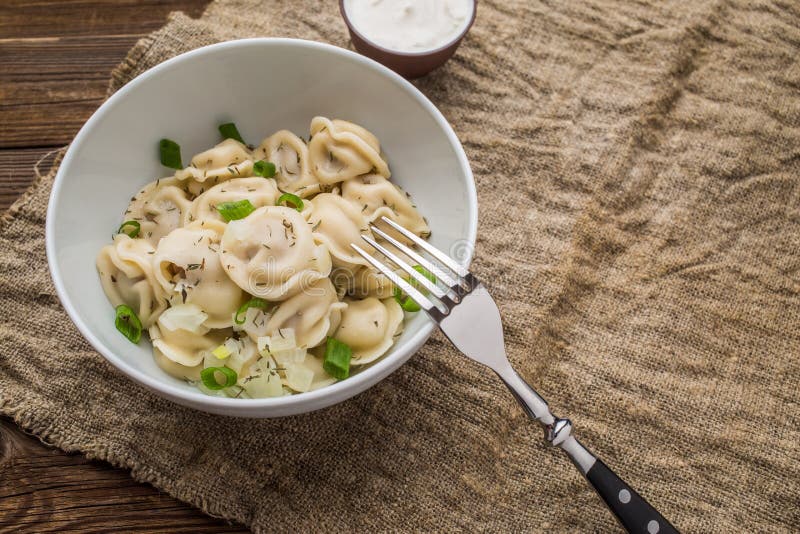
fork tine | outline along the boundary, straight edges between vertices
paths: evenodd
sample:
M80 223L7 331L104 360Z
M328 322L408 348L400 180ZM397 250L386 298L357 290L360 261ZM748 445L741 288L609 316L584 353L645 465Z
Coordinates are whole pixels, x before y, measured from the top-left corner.
M374 267L386 276L409 296L423 309L438 320L438 316L441 315L440 311L427 297L387 266L374 258L355 243L351 243L351 247Z
M460 283L453 278L437 265L431 262L409 247L389 235L377 227L372 225L370 229L374 234L388 242L410 258L433 274L445 285L452 288Z
M451 258L436 248L426 241L420 238L411 232L385 216L380 219L388 224L418 246L427 252L461 277L467 278L470 272Z
M389 259L393 263L402 269L417 281L421 285L440 299L444 297L446 293L439 288L436 284L428 279L392 252L377 242L373 239L366 235L360 236L370 245Z

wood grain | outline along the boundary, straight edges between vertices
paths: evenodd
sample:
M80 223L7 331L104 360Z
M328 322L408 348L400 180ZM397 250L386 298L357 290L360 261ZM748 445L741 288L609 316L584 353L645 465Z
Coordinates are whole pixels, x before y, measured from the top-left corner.
M51 150L44 148L31 148L29 149L14 149L0 150L0 212L5 211L34 180L33 166Z
M160 531L193 533L210 532L243 532L242 528L204 515L145 484L135 482L125 470L112 468L100 462L91 461L80 455L69 455L44 445L35 438L26 435L5 418L0 426L0 532L93 532L115 530L129 532Z
M56 146L68 143L80 127L104 99L111 71L124 57L127 51L139 38L163 25L169 12L181 10L192 16L200 15L208 0L199 0L43 1L3 0L0 4L0 120L0 148Z
M0 43L0 114L3 119L0 123L0 147L56 146L68 143L86 120L103 101L111 71L139 37L126 34L122 36L80 37L61 37L50 39L15 39Z
M148 33L160 27L165 23L167 14L172 11L182 11L188 15L194 17L200 16L209 0L60 0L56 1L38 0L3 0L0 4L0 38L26 38L76 36L133 34L140 35Z
M200 15L208 0L115 0L97 1L75 0L1 0L0 5L0 210L4 211L27 189L34 177L33 166L45 155L69 142L83 123L103 100L111 70L119 63L136 40L164 24L169 11L182 10L192 16ZM135 482L127 470L113 468L103 462L91 461L79 454L68 454L48 446L23 432L9 419L0 417L0 532L228 532L243 532L242 527L209 517L148 485Z

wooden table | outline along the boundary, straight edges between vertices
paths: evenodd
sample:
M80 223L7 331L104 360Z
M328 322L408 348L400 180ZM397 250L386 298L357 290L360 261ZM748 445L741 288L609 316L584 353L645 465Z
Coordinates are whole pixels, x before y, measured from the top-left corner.
M33 176L33 165L45 154L68 143L84 122L103 100L111 70L123 59L127 51L139 38L163 25L169 11L180 10L195 18L201 14L209 0L0 0L0 210L5 210L28 186ZM11 420L0 418L0 532L126 531L219 532L243 531L241 527L211 518L147 485L134 482L127 471L49 447L22 432Z

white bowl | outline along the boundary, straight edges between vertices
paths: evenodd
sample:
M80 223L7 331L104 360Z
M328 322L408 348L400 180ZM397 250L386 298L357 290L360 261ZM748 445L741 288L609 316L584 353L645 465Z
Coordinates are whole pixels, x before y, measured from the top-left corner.
M58 294L70 318L93 347L124 374L161 395L183 405L218 414L248 417L276 417L307 412L340 402L372 386L403 364L426 341L434 326L422 312L407 321L405 331L390 352L373 365L336 384L311 392L269 399L235 399L206 396L193 387L164 373L155 363L147 340L134 346L115 329L113 308L102 290L95 267L95 256L117 228L131 196L144 184L169 174L158 162L157 143L160 138L171 138L180 143L184 160L220 141L216 125L233 120L244 138L254 144L276 130L285 128L306 135L311 117L320 115L357 122L378 136L389 160L393 180L410 192L433 232L430 242L445 251L456 251L466 265L470 261L477 228L477 200L473 178L465 153L446 119L415 87L382 65L345 49L314 42L289 39L247 39L209 46L175 57L140 75L105 102L84 125L71 145L56 176L47 213L46 245L50 271Z

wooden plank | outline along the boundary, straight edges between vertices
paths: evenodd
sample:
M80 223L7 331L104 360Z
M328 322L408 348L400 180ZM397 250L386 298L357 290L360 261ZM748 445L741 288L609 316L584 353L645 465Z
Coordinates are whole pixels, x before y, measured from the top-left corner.
M120 63L136 40L163 25L169 12L181 9L192 17L201 14L209 0L94 0L3 0L0 4L0 148L55 146L68 143L94 110L103 102L111 70Z
M162 26L171 11L182 11L193 18L202 14L209 0L1 0L0 5L0 39L72 36L91 36L100 33L109 35L116 34L146 34Z
M4 211L26 190L33 180L34 176L33 167L40 159L48 153L51 149L18 149L16 150L0 150L0 212Z
M0 527L4 531L25 532L104 532L113 530L127 532L161 531L194 533L217 532L246 532L243 527L212 518L171 498L148 485L135 482L126 470L111 468L102 463L88 460L81 455L69 455L45 445L38 440L23 433L8 419L0 418Z
M120 62L139 37L133 36L68 37L34 40L11 40L0 43L0 147L53 146L67 144L86 120L103 101L112 69Z
M199 16L208 0L1 0L0 5L0 210L4 210L28 187L34 176L33 165L55 147L66 144L103 99L109 75L138 38L163 25L170 10L182 10L191 16ZM10 420L0 418L0 532L126 531L219 532L244 532L242 528L211 518L147 485L134 482L127 471L51 448L24 434Z

